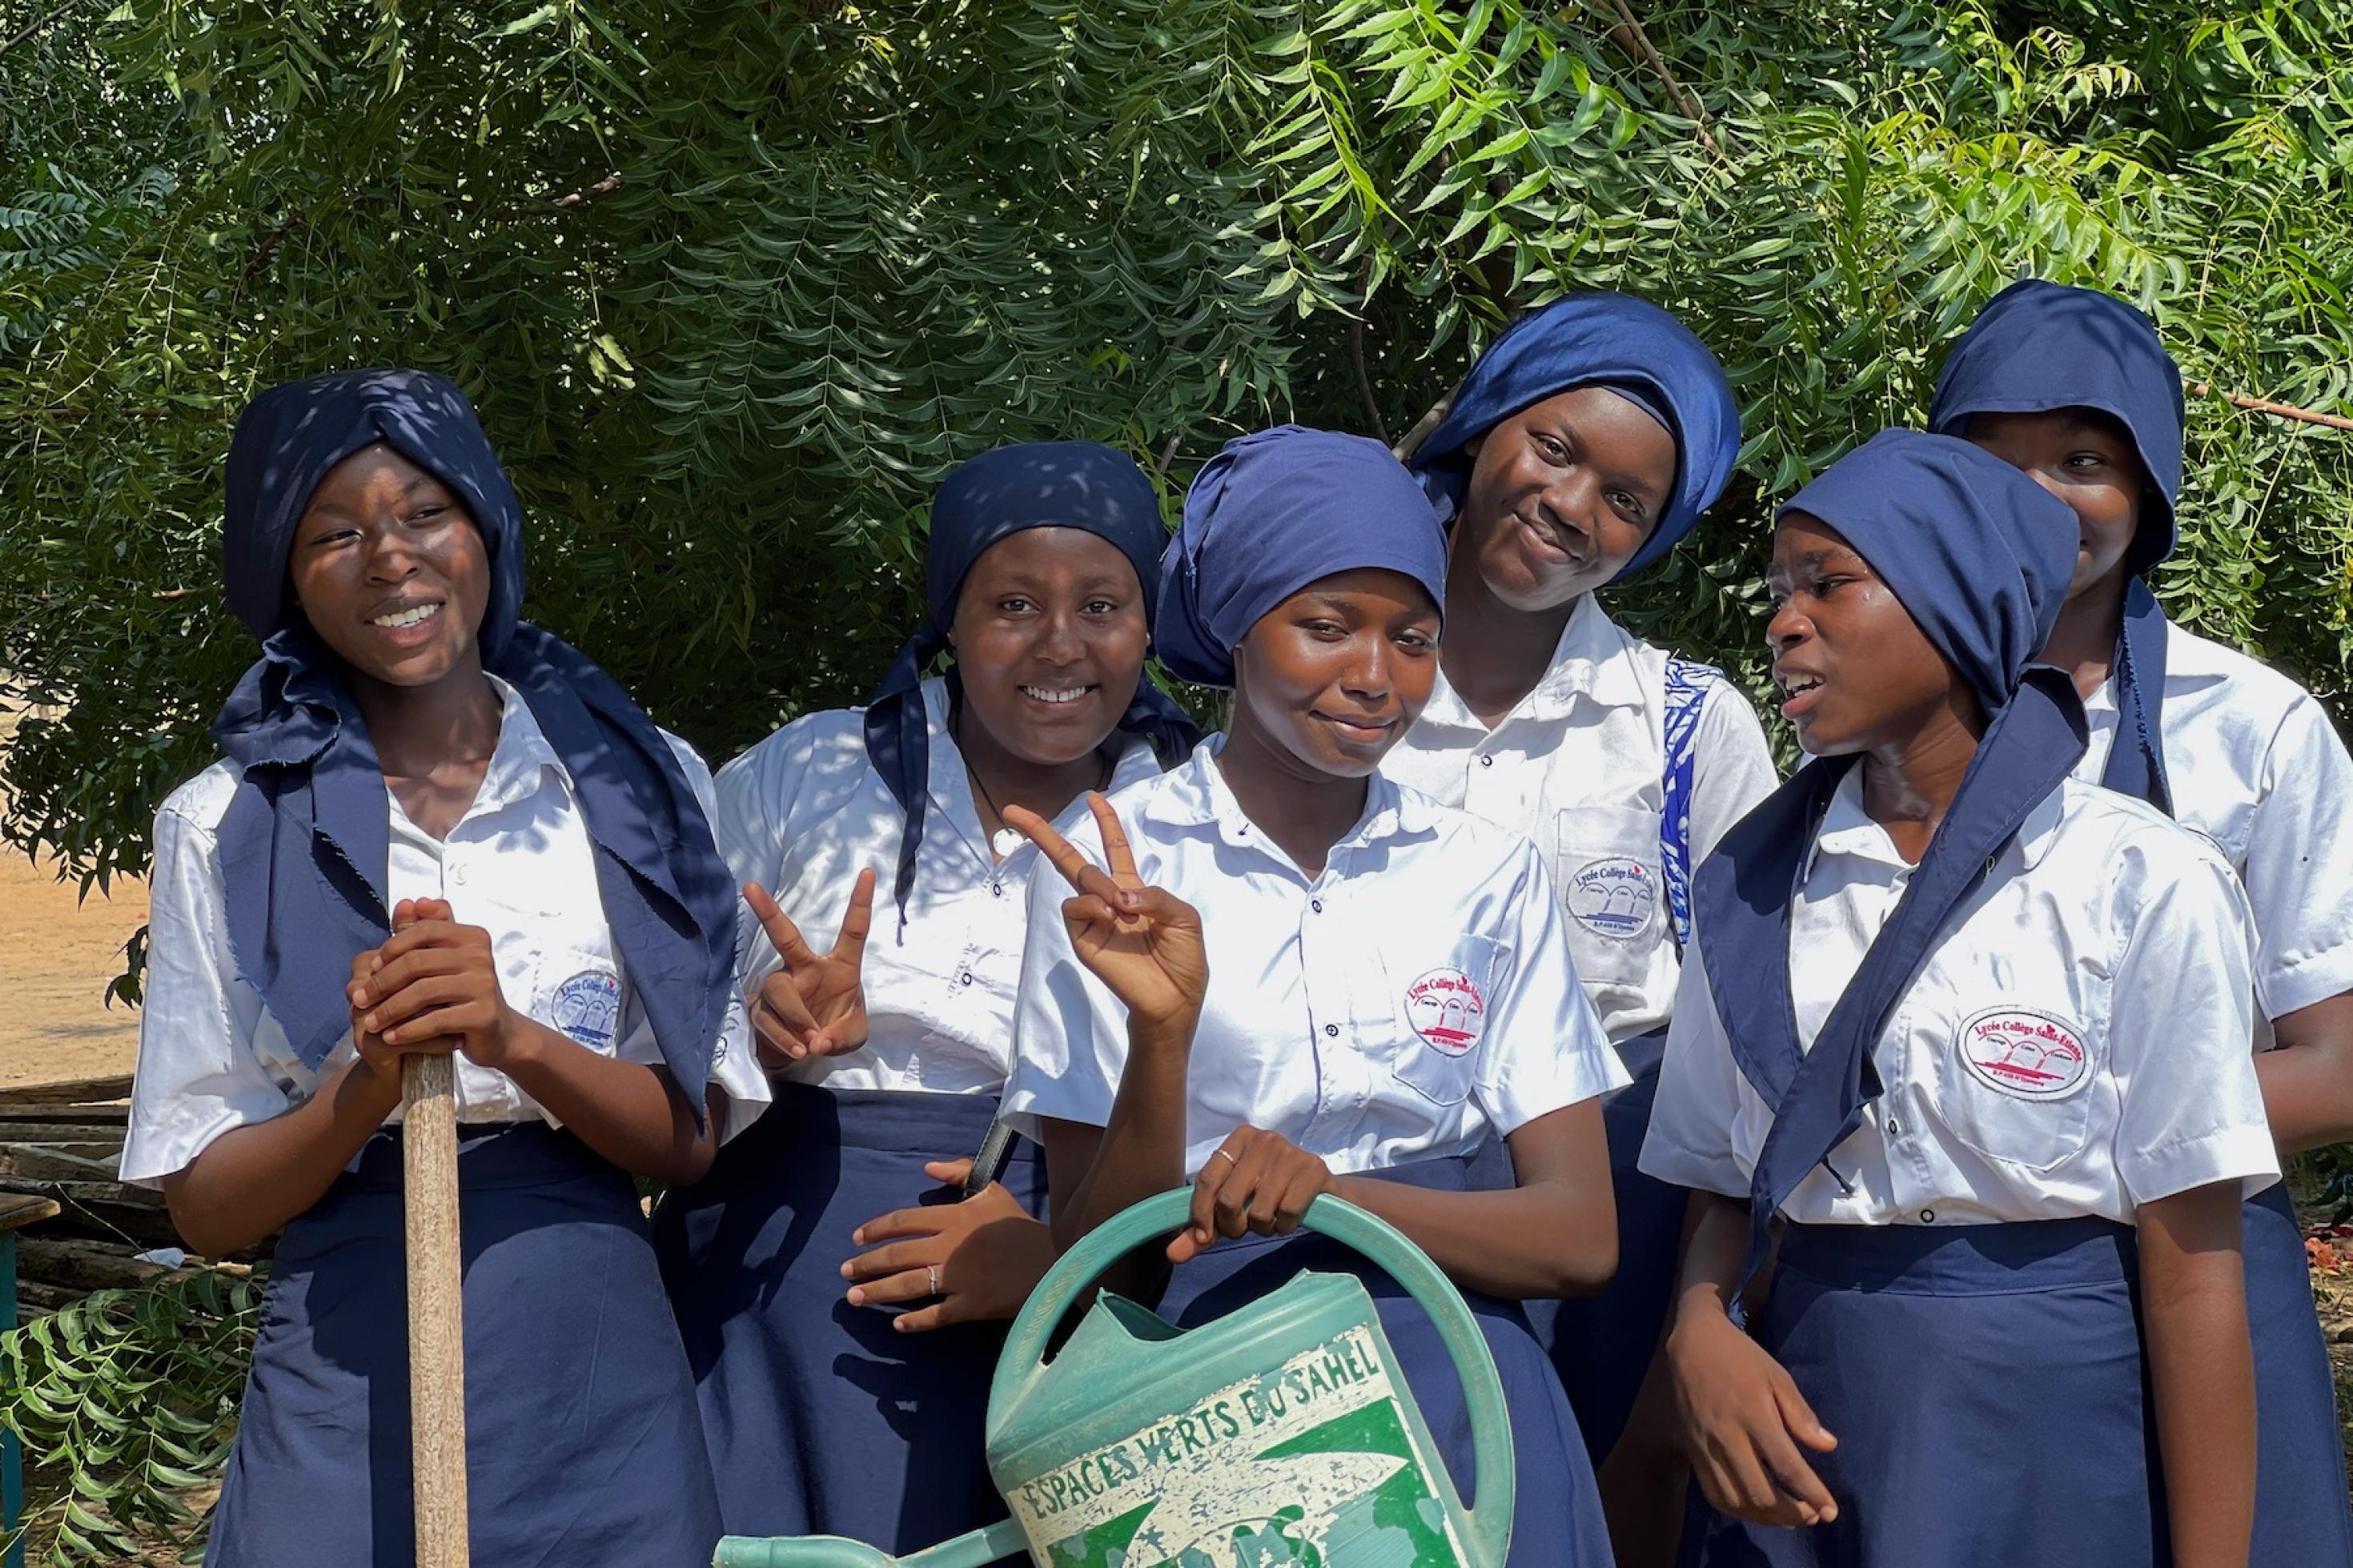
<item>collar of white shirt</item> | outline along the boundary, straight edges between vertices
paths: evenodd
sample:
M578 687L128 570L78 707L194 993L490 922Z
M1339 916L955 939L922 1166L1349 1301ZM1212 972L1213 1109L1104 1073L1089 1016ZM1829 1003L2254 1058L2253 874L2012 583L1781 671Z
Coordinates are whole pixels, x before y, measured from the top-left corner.
M1636 641L1601 609L1595 595L1588 592L1576 603L1542 678L1496 727L1522 719L1543 722L1562 721L1582 700L1608 707L1638 707L1647 700L1639 663L1625 656ZM1440 670L1419 723L1424 726L1440 725L1486 734L1488 727L1477 720Z
M1227 738L1221 731L1204 740L1186 763L1165 776L1145 803L1145 816L1155 824L1170 827L1213 827L1226 844L1264 854L1296 870L1287 855L1249 818L1224 777L1216 759ZM1344 853L1400 836L1427 834L1435 828L1436 805L1419 793L1402 788L1377 772L1368 777L1366 807L1355 826L1332 847L1331 859L1336 861Z
M1857 763L1841 779L1826 809L1799 876L1800 883L1810 879L1820 860L1825 857L1849 857L1908 872L1915 865L1903 858L1884 827L1867 814L1862 802L1863 764ZM2032 870L2047 853L2062 817L2061 791L2053 788L2030 810L2014 840L2020 852L2021 870Z
M552 770L557 787L569 791L569 773L539 725L526 700L511 685L494 675L487 677L502 702L500 735L474 798L463 815L466 818L488 814L528 798L544 785L546 773ZM400 816L395 798L396 816Z

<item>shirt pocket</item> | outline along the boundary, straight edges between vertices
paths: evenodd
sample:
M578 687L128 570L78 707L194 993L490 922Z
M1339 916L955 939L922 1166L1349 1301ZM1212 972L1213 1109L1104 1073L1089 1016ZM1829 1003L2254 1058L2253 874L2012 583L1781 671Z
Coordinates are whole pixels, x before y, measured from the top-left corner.
M1922 1042L1934 1067L1938 1112L1957 1142L1997 1164L2039 1173L2049 1171L2080 1154L2089 1139L2092 1080L2099 1068L2098 1046L2087 1030L2065 1014L2040 1007L2003 1005L1978 1011L1952 1024L1942 1021L1928 1026L1933 1033Z
M557 947L541 952L534 966L530 1014L540 1022L597 1053L615 1057L621 1032L625 998L622 978L614 960L570 947Z
M1398 1027L1392 1067L1394 1077L1422 1098L1440 1107L1458 1106L1468 1098L1477 1076L1495 976L1510 951L1508 944L1485 937L1461 934L1443 947L1428 942L1393 944L1383 952L1383 966L1388 980Z
M1556 894L1567 917L1569 942L1580 981L1588 985L1641 986L1649 977L1654 952L1666 927L1660 836L1662 820L1656 812L1629 807L1582 807L1554 812L1547 858Z

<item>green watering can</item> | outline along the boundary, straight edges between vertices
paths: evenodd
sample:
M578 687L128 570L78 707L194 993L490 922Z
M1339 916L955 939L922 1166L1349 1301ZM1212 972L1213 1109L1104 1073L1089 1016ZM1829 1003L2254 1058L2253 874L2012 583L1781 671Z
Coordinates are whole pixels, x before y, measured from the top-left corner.
M1013 1324L995 1373L987 1423L989 1470L1012 1511L1009 1520L902 1558L838 1537L722 1540L714 1568L981 1568L1026 1551L1038 1568L1503 1568L1511 1534L1514 1489L1513 1448L1500 1378L1470 1308L1430 1258L1385 1221L1329 1194L1313 1202L1303 1225L1350 1246L1387 1269L1430 1314L1468 1393L1479 1506L1462 1505L1387 1342L1371 1297L1354 1275L1303 1272L1251 1306L1188 1331L1114 1294L1101 1295L1050 1366L1043 1362L1048 1338L1076 1299L1124 1254L1187 1223L1192 1194L1185 1187L1137 1204L1084 1238L1047 1274Z

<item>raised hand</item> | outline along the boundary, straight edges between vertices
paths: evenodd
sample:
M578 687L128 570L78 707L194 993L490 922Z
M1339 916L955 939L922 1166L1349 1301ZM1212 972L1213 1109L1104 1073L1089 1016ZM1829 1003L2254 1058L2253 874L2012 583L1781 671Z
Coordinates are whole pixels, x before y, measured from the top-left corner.
M1075 891L1061 909L1077 956L1128 1008L1133 1018L1155 1026L1197 1019L1208 983L1208 966L1198 911L1165 889L1146 885L1137 873L1134 855L1117 815L1100 793L1090 792L1086 799L1101 833L1109 870L1095 867L1039 815L1017 805L1004 808L1004 822L1030 838Z
M455 1036L433 1035L398 1045L389 1043L382 1033L365 1026L365 1012L357 1000L366 993L366 983L380 966L380 949L368 949L354 955L347 993L351 1005L351 1022L360 1068L396 1101L401 1091L401 1058L413 1054L448 1054L457 1049L460 1040ZM401 900L394 911L393 929L396 935L423 918L444 921L450 919L450 908L441 900Z
M781 957L783 967L765 976L746 998L760 1052L771 1067L811 1056L836 1056L856 1050L866 1043L869 1025L862 986L862 955L871 928L876 874L871 868L860 871L835 943L828 953L820 955L807 945L797 927L758 883L745 883L743 897Z

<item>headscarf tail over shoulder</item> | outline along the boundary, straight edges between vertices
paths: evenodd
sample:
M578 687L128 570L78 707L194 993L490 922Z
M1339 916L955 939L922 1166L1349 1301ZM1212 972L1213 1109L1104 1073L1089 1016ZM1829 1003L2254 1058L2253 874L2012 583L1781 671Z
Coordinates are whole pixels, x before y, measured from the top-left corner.
M1419 583L1443 614L1445 542L1430 502L1398 459L1380 443L1357 436L1284 425L1231 440L1199 472L1186 497L1183 520L1162 564L1159 634L1163 659L1174 674L1199 684L1229 688L1234 684L1234 649L1254 623L1293 594L1316 580L1349 570L1391 570Z
M463 500L486 545L491 584L479 638L485 667L517 689L568 772L596 849L599 889L614 942L671 1073L699 1115L730 989L736 900L707 819L676 756L650 720L605 671L560 638L519 619L525 579L519 502L463 392L442 377L409 370L374 370L322 376L269 389L241 416L229 453L223 561L227 603L264 647L216 719L212 733L245 773L221 827L220 848L233 952L301 1060L316 1068L347 1032L350 961L387 937L388 808L382 769L336 659L303 620L288 590L288 561L298 522L320 480L343 458L380 441L437 476Z
M2182 478L2185 402L2181 374L2147 316L2108 293L2027 279L2006 288L1987 304L1950 352L1940 374L1928 424L1937 433L1965 437L1976 414L2039 414L2068 407L2094 408L2119 421L2131 437L2153 489L2129 555L2124 620L2113 671L2119 709L2120 731L2103 771L2102 783L2171 812L2160 731L2167 644L2165 617L2143 577L2172 552L2178 539L2177 508Z
M1824 812L1855 756L1813 760L1732 830L1695 876L1696 928L1706 977L1736 1063L1775 1116L1751 1179L1751 1246L1743 1279L1760 1267L1779 1204L1861 1124L1862 1106L1882 1091L1871 1051L1884 1021L1934 948L1942 923L1968 894L2032 809L2066 778L2086 744L2083 710L2066 676L2046 667L2028 668L2047 638L2072 575L2077 535L2073 513L2018 469L1958 439L1898 430L1883 432L1832 466L1780 510L1812 515L1837 531L1864 558L1974 693L1989 721L1957 795L1898 902L1808 1051L1799 1047L1792 1002L1788 912Z
M920 689L926 669L949 646L948 631L964 582L984 552L1010 535L1039 527L1068 527L1094 534L1119 549L1135 571L1147 619L1155 614L1160 554L1166 537L1155 489L1132 458L1105 445L1073 441L1021 443L994 448L965 462L947 476L933 503L925 561L927 621L897 654L863 715L867 755L905 816L892 889L903 940L906 902L912 889L928 809L929 731ZM1175 763L1198 741L1198 730L1171 698L1152 684L1147 673L1118 723L1118 730L1145 736L1165 764Z
M1447 416L1415 455L1411 466L1443 521L1451 525L1465 495L1472 465L1466 445L1535 403L1579 387L1599 384L1631 400L1665 426L1677 444L1678 467L1672 494L1649 538L1614 580L1629 579L1664 556L1719 497L1736 462L1741 441L1738 406L1719 363L1700 340L1667 311L1633 297L1609 292L1574 294L1519 318L1486 349L1457 391Z

